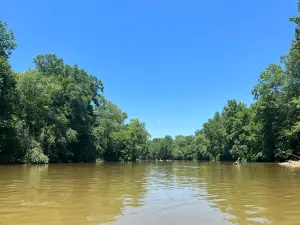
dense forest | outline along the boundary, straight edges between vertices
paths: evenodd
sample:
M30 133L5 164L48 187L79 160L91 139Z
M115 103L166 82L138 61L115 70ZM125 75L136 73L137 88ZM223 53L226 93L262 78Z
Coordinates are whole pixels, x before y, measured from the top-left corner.
M194 135L158 138L152 139L146 129L144 124L137 119L127 120L127 114L103 96L104 87L101 81L76 65L68 65L55 55L51 54L39 55L34 59L35 67L21 73L13 71L10 64L10 58L13 51L17 46L15 40L13 31L8 28L6 23L0 21L0 163L37 163L60 162L93 162L98 160L121 161L133 161L141 159L184 160L200 159L254 161L278 161L298 158L300 151L300 16L289 19L296 24L295 38L287 55L282 57L279 65L271 64L259 75L259 79L252 91L255 102L249 106L236 100L229 100L221 112L216 112L213 118L208 120ZM298 4L300 12L300 0Z
M126 122L127 114L123 112L115 105L104 98L102 82L76 65L72 66L64 64L63 60L51 54L39 55L34 59L35 67L22 73L13 72L9 63L9 59L13 50L16 46L13 32L7 29L7 23L0 22L0 72L1 76L0 85L0 163L36 163L59 162L91 162L99 159L112 160L135 160L147 155L147 143L149 136L143 123L136 119Z

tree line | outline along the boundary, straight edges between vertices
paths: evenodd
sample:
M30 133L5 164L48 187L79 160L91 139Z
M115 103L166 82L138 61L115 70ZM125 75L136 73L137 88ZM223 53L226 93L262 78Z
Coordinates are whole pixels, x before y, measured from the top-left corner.
M135 160L146 155L147 145L149 135L143 123L136 119L126 122L127 115L114 104L104 98L103 91L104 87L101 81L76 65L68 65L54 54L39 55L34 59L35 67L21 73L12 71L9 61L12 52L16 47L14 33L8 29L6 23L0 21L0 142L0 163L37 163L60 162L91 162L99 159L112 160Z
M213 117L203 124L202 128L196 131L194 136L176 136L174 140L169 136L159 139L153 139L150 144L150 150L152 158L169 159L198 159L225 160L256 161L278 161L290 159L299 159L300 147L300 16L289 19L296 24L295 34L295 38L287 55L282 57L280 65L274 64L270 64L259 76L258 82L253 88L252 92L255 102L248 107L247 105L234 99L228 101L227 105L223 108L222 112L216 112ZM300 13L300 1L298 1L298 8Z
M60 162L92 162L98 160L121 161L133 161L141 159L184 160L201 159L224 160L259 161L274 161L298 158L300 150L300 16L289 19L296 24L295 38L287 55L282 57L279 65L271 64L259 75L259 79L252 91L255 102L249 106L234 99L229 101L221 112L216 112L213 118L209 119L194 135L158 138L151 139L145 125L137 119L133 119L127 122L128 115L110 101L105 98L103 93L104 87L101 81L76 65L68 65L60 58L53 54L38 55L34 60L35 66L22 73L13 71L10 64L10 59L12 52L16 47L14 33L0 20L0 163L37 163ZM300 0L298 4L300 12Z

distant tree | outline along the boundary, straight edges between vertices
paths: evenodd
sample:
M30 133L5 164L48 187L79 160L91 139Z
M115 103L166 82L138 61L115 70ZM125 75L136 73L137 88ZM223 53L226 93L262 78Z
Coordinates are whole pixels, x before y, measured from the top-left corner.
M207 140L207 152L209 156L212 160L218 160L223 156L225 152L226 142L226 130L224 124L224 120L219 112L216 112L213 119L209 119L203 126L203 132Z

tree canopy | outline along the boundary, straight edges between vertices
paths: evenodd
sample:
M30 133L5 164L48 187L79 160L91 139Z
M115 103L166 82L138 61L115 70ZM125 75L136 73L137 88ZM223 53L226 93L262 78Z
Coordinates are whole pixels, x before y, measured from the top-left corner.
M291 159L299 159L300 147L300 16L289 19L296 24L295 33L295 38L287 55L280 58L282 61L281 65L271 64L259 75L258 83L253 88L252 92L255 102L249 106L236 100L229 100L227 104L221 112L216 112L213 118L208 120L201 129L197 131L192 139L187 143L183 141L184 137L180 136L175 137L173 151L173 159L180 158L184 159L189 158L184 156L185 149L189 149L188 144L193 150L191 156L195 159L208 157L213 160L230 160L253 161L277 161ZM153 152L157 152L158 145L157 140L153 140L156 144L149 144L154 147ZM297 7L300 13L300 0Z
M60 162L92 162L97 160L124 161L131 161L148 159L175 160L197 160L202 159L223 160L258 161L277 161L298 158L300 154L300 16L289 19L295 24L295 38L287 55L281 57L281 65L271 64L259 75L257 84L253 88L252 92L255 102L249 106L234 99L228 101L221 112L217 112L198 130L192 135L187 136L179 135L175 137L168 136L151 139L145 124L137 119L128 119L128 115L104 96L104 85L99 79L78 66L65 64L64 60L53 54L38 55L33 61L36 66L24 72L14 72L11 67L10 60L13 50L17 47L13 33L4 22L0 21L0 163L37 163Z

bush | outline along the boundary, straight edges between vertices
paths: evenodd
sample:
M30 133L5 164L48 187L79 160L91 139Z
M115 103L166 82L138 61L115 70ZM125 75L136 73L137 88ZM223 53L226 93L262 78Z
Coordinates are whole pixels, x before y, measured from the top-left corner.
M29 164L44 164L49 162L49 158L45 155L40 147L36 147L27 151L24 157L24 163Z

